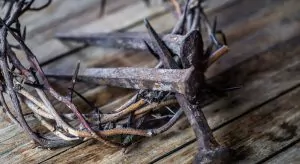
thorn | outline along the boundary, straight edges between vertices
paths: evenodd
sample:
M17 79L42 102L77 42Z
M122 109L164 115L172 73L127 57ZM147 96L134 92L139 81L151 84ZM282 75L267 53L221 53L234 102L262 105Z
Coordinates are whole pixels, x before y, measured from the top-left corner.
M167 106L166 107L168 110L169 111L173 114L175 115L175 112Z
M151 39L152 39L154 48L157 51L161 61L162 61L165 68L170 68L174 69L179 68L177 64L172 57L171 53L159 36L152 27L148 20L146 19L144 19L144 22L149 34Z
M71 82L69 97L70 101L72 102L74 88L77 80L78 72L79 74L80 64L80 60L79 62L78 60L77 65L74 72Z
M26 26L24 26L22 36L23 36L22 39L25 40L26 38L26 33L27 29Z
M214 20L212 29L212 33L216 33L217 21L217 17L215 17Z
M184 26L185 24L188 11L188 7L190 2L190 0L186 0L188 1L186 2L183 14L178 21L178 22L175 26L172 31L172 34L182 34L184 30Z
M155 58L159 60L159 57L155 52L145 40L144 42L148 50Z
M78 96L85 102L87 103L85 104L88 104L92 109L96 109L96 108L90 101L86 99L83 95L76 91L71 88L67 88L70 90L72 90L72 92L73 92Z
M106 0L100 0L100 10L99 17L102 17L103 16L105 12Z

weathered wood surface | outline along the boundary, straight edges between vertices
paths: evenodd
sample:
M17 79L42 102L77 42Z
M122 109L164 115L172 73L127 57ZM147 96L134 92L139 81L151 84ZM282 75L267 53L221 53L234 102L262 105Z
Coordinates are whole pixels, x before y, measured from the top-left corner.
M208 4L210 18L218 16L218 27L224 30L227 35L230 46L231 52L217 63L208 71L207 76L212 77L210 81L215 85L222 88L242 85L241 89L231 92L203 109L210 125L215 130L215 135L221 143L230 146L236 150L234 162L253 163L259 162L280 163L297 162L297 157L299 136L298 132L299 116L300 52L300 2L296 0L251 0L210 0ZM119 0L114 3L110 3L107 15L99 20L96 16L100 10L96 7L97 0L90 0L82 2L82 8L71 5L63 10L56 7L73 2L68 0L63 2L57 1L39 16L26 16L23 21L32 23L28 43L32 46L40 61L44 63L43 68L55 70L64 69L73 69L76 61L81 60L83 67L137 66L145 67L153 65L156 61L146 53L140 53L94 47L83 47L77 44L63 43L53 38L54 33L64 31L95 32L107 32L117 30L144 31L142 23L143 17L148 17L157 31L168 31L176 20L171 14L165 12L162 7L146 8L142 3L135 0L123 1ZM95 141L90 140L76 146L54 150L43 150L35 147L23 132L4 118L0 116L0 160L9 163L43 163L148 163L156 161L160 163L190 163L195 152L193 141L194 136L185 118L181 119L173 128L163 134L142 140L138 145L127 154L123 154L122 150L107 147ZM109 103L108 110L122 102L121 97L131 92L124 90L102 86L87 86L79 83L78 89L100 106ZM28 114L27 118L31 126L41 130L39 124ZM54 82L55 87L64 89L66 84L61 82ZM83 108L87 106L79 100L75 102ZM43 21L36 24L31 22L37 19L43 19ZM49 17L44 16L53 12L58 12ZM112 19L118 20L115 24ZM57 107L63 108L58 103Z
M282 152L278 154L277 154L270 159L265 163L270 164L283 164L281 163L290 164L294 164L299 163L300 159L300 144L298 139L297 144L293 143L291 143L292 147L290 147Z
M224 144L229 145L236 151L234 158L232 162L243 163L257 163L279 150L300 138L298 125L300 125L299 119L300 115L299 110L299 102L300 89L298 86L295 90L283 95L280 97L259 108L249 112L246 117L242 117L227 125L219 129L215 133L215 135L220 142ZM196 149L195 149L194 145L190 145L160 161L157 163L191 163L193 155Z

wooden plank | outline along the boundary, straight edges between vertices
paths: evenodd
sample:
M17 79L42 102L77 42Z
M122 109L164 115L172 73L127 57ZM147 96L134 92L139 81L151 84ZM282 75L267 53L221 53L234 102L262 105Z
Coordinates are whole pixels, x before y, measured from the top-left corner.
M243 84L243 88L232 93L231 93L226 97L209 106L204 108L204 111L212 128L216 128L237 117L255 107L263 103L276 97L292 87L300 83L299 77L293 76L299 73L299 56L295 55L300 52L299 48L290 50L298 44L300 38L298 37L289 41L276 45L271 49L252 58L233 68L229 71L221 75L223 80L218 83L229 82L225 85ZM117 151L111 154L111 150L103 149L100 154L99 151L91 151L96 149L100 150L103 145L89 145L82 144L50 159L47 163L59 162L61 163L74 162L80 159L75 158L78 154L82 159L84 153L88 163L89 162L110 163L148 163L163 154L185 143L193 138L193 133L186 120L182 120L170 130L161 135L146 139L128 154L124 155L121 151ZM293 61L297 61L297 67L295 66L287 65ZM256 63L264 63L264 65L259 65ZM104 158L102 154L106 154Z
M300 124L299 120L300 116L299 106L300 100L300 89L299 87L294 90L270 102L229 124L217 130L214 134L218 140L222 143L232 147L236 153L234 155L236 159L232 159L231 163L256 163L260 161L284 147L295 141L300 139L300 134L299 136L300 129L297 128ZM193 144L183 149L159 162L157 163L191 163L196 150L195 145ZM299 69L300 65L296 68Z
M81 1L78 3L74 3L74 1L65 1L54 1L51 6L38 13L33 13L28 16L30 20L22 20L24 24L31 26L31 31L28 31L29 33L27 40L28 44L33 45L31 46L39 45L53 38L55 34L60 31L67 31L76 27L84 25L82 24L87 24L94 20L98 20L102 18L112 14L115 10L124 8L137 2L139 0L130 0L124 1L120 0L108 1L106 8L106 12L103 17L99 17L100 9L100 4L99 0L95 0ZM35 19L42 19L45 20L38 23L34 23Z
M299 163L300 159L300 144L299 142L296 144L284 151L279 154L278 154L266 162L264 163L269 164L294 164Z
M228 35L228 39L230 50L229 54L220 59L215 65L211 66L207 73L209 77L224 71L228 69L233 65L237 64L249 58L258 53L266 50L278 42L282 42L292 37L298 33L299 25L297 20L299 13L299 8L297 7L298 1L260 1L261 4L257 4L260 5L262 4L267 5L261 8L258 12L247 18L248 19L243 18L243 20L229 25L229 27L224 29L225 34ZM244 6L243 6L235 10L231 10L232 13L241 13L236 10L246 10ZM229 15L220 14L220 22L225 16L230 17L231 12ZM256 4L252 1L248 1L247 5ZM259 7L257 5L255 11L257 11ZM235 18L226 19L230 21ZM219 24L227 24L221 22Z
M125 29L139 22L146 17L150 17L160 12L163 12L163 7L157 7L147 8L142 2L138 2L133 5L123 8L119 11L106 16L101 19L92 22L86 25L69 30L80 32L98 31L99 32L109 32L121 29ZM66 53L73 49L77 48L81 45L76 44L74 45L70 44L66 44L59 41L59 42L55 39L51 39L44 44L34 48L33 51L37 56L40 62L43 63L50 59L56 58L62 54ZM49 48L49 45L52 45L51 48L56 49L54 54L45 52L45 47ZM58 43L63 44L62 45L54 47ZM140 11L138 15L134 13ZM132 19L128 19L129 16ZM52 43L46 43L50 41Z
M0 143L3 144L3 142L16 136L17 135L13 132L16 131L20 131L22 130L18 128L20 127L13 125L15 124L9 124L8 121L3 120L3 117L1 117L1 127L4 127L0 129L0 134L5 134L7 135L2 135L0 139ZM32 126L37 126L40 124L37 122L33 120L35 119L31 116L26 116L26 120L28 120L29 125ZM3 150L3 147L2 148Z
M61 28L61 26L70 28L74 25L82 23L86 23L97 18L97 14L91 14L96 10L100 10L95 7L99 6L99 0L93 0L81 1L78 3L74 3L73 1L67 0L65 1L53 0L51 4L46 8L38 12L26 12L21 18L22 26L26 26L27 32L26 39L26 43L31 47L35 47L42 44L46 41L53 37L53 35L57 30ZM38 1L33 4L37 6L42 5L46 1ZM81 16L85 16L85 19L78 20ZM70 20L74 20L77 19L76 24ZM111 9L111 5L109 2L108 8Z
M21 20L25 26L26 24L28 36L27 34L28 39L29 39L35 35L40 33L47 29L51 28L58 24L63 23L64 20L71 18L89 9L94 6L98 6L99 2L96 0L92 0L80 1L76 3L70 0L61 1L59 0L53 0L53 2L46 8L45 9L38 12L27 12L21 19Z
M57 0L53 0L51 4L46 8L38 12L27 12L21 16L20 20L22 23L22 25L26 26L27 32L27 39L31 39L33 37L37 35L40 35L43 31L61 24L65 22L61 20L71 19L74 17L83 13L92 7L96 7L95 4L99 4L100 3L96 0L89 0L83 1L76 3L76 4L69 0L61 1ZM32 5L35 6L39 6L43 5L47 1L37 1ZM109 5L109 9L110 7L112 5ZM78 5L80 6L82 7L78 7ZM91 19L86 19L89 20Z

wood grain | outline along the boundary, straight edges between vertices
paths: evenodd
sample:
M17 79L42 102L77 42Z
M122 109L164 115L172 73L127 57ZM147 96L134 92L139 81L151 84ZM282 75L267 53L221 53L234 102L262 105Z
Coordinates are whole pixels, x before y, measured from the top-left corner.
M288 93L283 95L269 103L250 112L246 117L242 117L231 123L217 130L214 134L221 143L231 146L235 150L234 159L230 163L257 163L274 153L278 150L288 145L294 141L299 140L300 136L298 135L300 130L298 128L300 124L299 120L300 114L299 109L300 97L299 99L300 91L299 87ZM191 145L157 163L191 163L196 150L195 145Z
M298 128L294 128L295 135L285 136L290 126L294 127L299 125L298 111L300 88L299 70L300 65L299 61L300 23L300 5L298 0L273 0L255 0L251 1L243 0L210 0L208 4L210 18L218 16L218 27L224 30L227 35L231 50L229 54L219 61L208 71L207 76L212 77L210 81L213 85L223 88L237 86L243 86L238 90L228 93L228 97L223 97L203 109L211 127L215 130L215 134L219 141L234 148L237 152L235 162L243 162L248 163L263 162L269 158L269 163L292 162L297 160L297 145L290 145L299 141ZM108 32L116 30L144 31L142 21L144 17L149 17L152 24L159 31L168 31L175 21L172 15L164 12L162 7L147 9L142 3L131 0L126 6L124 1L112 4L111 11L118 10L110 13L101 19L95 17L97 12L96 1L90 0L82 3L84 7L79 10L70 4L69 8L77 11L64 11L59 8L54 8L58 13L47 18L42 22L28 28L37 31L37 35L29 35L28 43L33 47L36 54L41 54L38 59L44 64L43 69L61 70L62 68L73 69L77 60L81 60L84 67L140 66L145 67L149 66L155 62L154 58L144 53L129 51L124 52L119 50L94 47L81 48L78 44L63 43L50 37L57 31L97 32ZM53 163L148 163L156 159L164 158L158 163L191 163L195 149L194 145L186 142L193 140L194 136L186 119L181 119L172 129L161 135L145 139L134 149L127 154L123 154L121 150L107 147L95 141L90 140L76 146L54 150L45 150L34 148L31 142L20 129L6 121L6 117L0 117L0 134L4 134L0 141L0 160L10 163L19 163L23 162L38 163L42 162ZM108 110L124 101L123 96L131 92L114 88L79 85L79 91L84 93L93 102L100 106L109 103L104 109ZM43 132L38 123L29 114L27 118L31 126ZM41 19L52 11L47 11L36 18L29 17L23 20L31 23L36 19ZM64 88L65 82L60 81L53 83L57 89ZM88 107L81 101L76 99L76 104L82 108ZM69 1L63 2L55 1L54 5L73 3ZM113 23L111 19L116 19L118 23ZM57 104L57 108L65 108ZM178 150L183 144L187 145ZM81 23L86 24L78 28Z
M264 163L268 164L280 164L284 163L289 164L294 164L299 163L300 159L299 156L300 150L300 146L299 142L296 144L291 144L292 146L285 150L284 148L283 151L275 156L269 160Z

